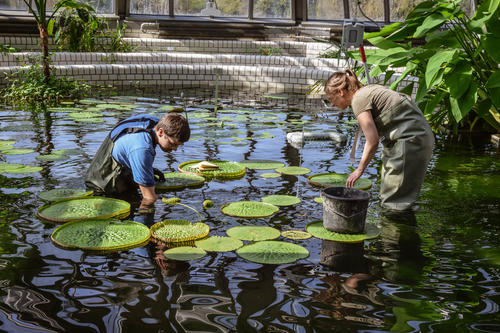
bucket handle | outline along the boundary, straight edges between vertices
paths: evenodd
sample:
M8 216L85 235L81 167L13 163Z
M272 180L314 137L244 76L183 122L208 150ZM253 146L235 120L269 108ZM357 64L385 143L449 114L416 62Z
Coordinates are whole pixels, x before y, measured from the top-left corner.
M344 218L349 219L358 215L360 215L366 213L367 209L367 208L364 209L356 213L349 216L347 216L341 213L334 210L330 211Z

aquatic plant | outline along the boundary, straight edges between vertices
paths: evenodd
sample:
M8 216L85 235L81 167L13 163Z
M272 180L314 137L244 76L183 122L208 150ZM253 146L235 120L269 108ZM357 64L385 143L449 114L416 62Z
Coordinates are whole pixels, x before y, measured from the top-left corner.
M190 209L197 213L197 214L201 219L201 214L194 208L188 205L181 203L181 199L176 197L172 197L174 198L162 198L162 202L171 205L180 205Z
M243 242L237 238L221 236L212 236L207 238L200 240L195 241L195 246L201 248L206 251L219 252L226 252L235 250L243 246Z
M287 242L279 241L260 241L255 243L249 244L239 248L236 252L240 257L253 262L265 264L282 264L291 263L309 256L309 251L305 248L299 245Z
M279 208L276 206L268 203L253 201L241 201L239 202L235 202L223 205L221 208L222 213L231 216L238 217L251 218L268 217L278 212Z
M313 236L317 238L339 242L352 243L361 242L368 239L376 238L380 233L379 229L375 225L366 223L365 233L361 234L345 234L333 232L323 227L323 221L315 221L310 223L306 227L306 231L310 233Z
M247 241L258 241L274 239L280 237L280 231L274 228L267 226L236 226L228 229L226 232L227 235L234 238Z
M155 188L162 190L182 189L186 187L193 187L201 185L205 182L205 178L201 176L190 174L178 172L171 172L169 173L164 173L165 181L156 183Z
M284 163L278 161L270 160L262 160L257 159L253 160L245 160L238 162L250 169L260 170L280 168L284 166Z
M308 232L300 230L287 230L281 232L281 236L285 237L286 238L297 240L303 239L307 239L313 236Z
M206 255L206 251L198 247L184 246L177 247L171 248L163 252L164 256L169 259L173 260L184 261L188 261L192 260L199 259Z
M89 191L80 189L66 188L56 188L51 190L40 192L38 195L39 198L46 201L55 201L63 199L76 198L94 195L92 190Z
M213 207L214 205L213 201L209 200L204 200L202 204L203 208L206 209Z
M40 167L30 166L18 163L0 163L0 173L20 174L27 173L33 173L41 171L44 168Z
M151 228L152 237L166 243L175 243L191 241L203 238L207 236L209 232L209 226L202 222L192 223L187 220L166 220L154 224Z
M276 168L275 171L282 174L289 175L301 175L309 173L311 170L307 168L295 166L290 166L286 167Z
M243 177L246 171L246 167L240 163L236 162L215 160L209 162L219 167L215 170L205 170L201 171L193 167L204 161L198 160L195 161L190 161L182 163L177 167L180 172L190 173L203 176L209 179L211 178L228 179L235 179Z
M300 199L294 196L286 195L271 195L263 197L262 197L261 201L267 203L272 204L278 206L289 206L294 205L300 203Z
M312 175L308 177L308 182L313 185L321 187L333 187L331 186L340 187L345 187L347 179L349 175L348 174L334 173L324 173L320 174ZM369 189L372 185L372 180L365 178L360 178L355 182L354 188L361 189L366 190L364 189Z

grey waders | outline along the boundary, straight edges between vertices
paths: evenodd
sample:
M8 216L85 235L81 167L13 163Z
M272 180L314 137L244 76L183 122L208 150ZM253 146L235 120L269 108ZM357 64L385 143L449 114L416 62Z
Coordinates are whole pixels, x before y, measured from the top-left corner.
M155 142L154 134L152 129L157 122L146 116L136 116L124 120L115 126L106 137L93 159L85 176L85 183L88 188L93 190L97 194L104 194L113 195L122 194L132 190L137 190L138 187L133 180L132 171L127 167L116 162L112 156L112 152L115 140L123 134L131 133L135 133L143 131L149 132L153 138L153 142ZM146 127L138 127L134 126L134 122L146 122Z
M380 114L374 121L382 141L383 147L381 158L383 163L382 170L380 193L381 207L394 210L403 210L410 209L418 198L433 148L434 138L431 128L420 110L405 94L399 103L394 105Z

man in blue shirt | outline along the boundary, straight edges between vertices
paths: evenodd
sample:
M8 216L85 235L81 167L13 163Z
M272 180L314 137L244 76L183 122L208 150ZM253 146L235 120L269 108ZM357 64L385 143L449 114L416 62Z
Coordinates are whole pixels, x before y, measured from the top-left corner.
M159 119L149 115L139 115L128 118L120 122L108 135L96 154L85 176L85 182L88 188L92 189L98 194L107 194L116 195L129 193L139 188L142 195L142 200L139 209L147 209L152 208L157 198L155 191L155 174L162 178L163 174L159 170L153 169L153 164L156 153L155 149L157 144L165 153L176 149L185 142L189 140L190 134L189 124L185 118L172 112Z

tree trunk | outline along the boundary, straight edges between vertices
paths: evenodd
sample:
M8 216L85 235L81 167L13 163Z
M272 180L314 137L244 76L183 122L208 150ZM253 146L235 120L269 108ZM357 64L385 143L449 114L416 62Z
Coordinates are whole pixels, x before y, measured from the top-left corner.
M50 67L49 60L48 39L48 32L46 26L42 24L38 24L38 28L40 32L41 41L42 57L42 61L43 71L45 78L45 82L48 82L50 78Z

